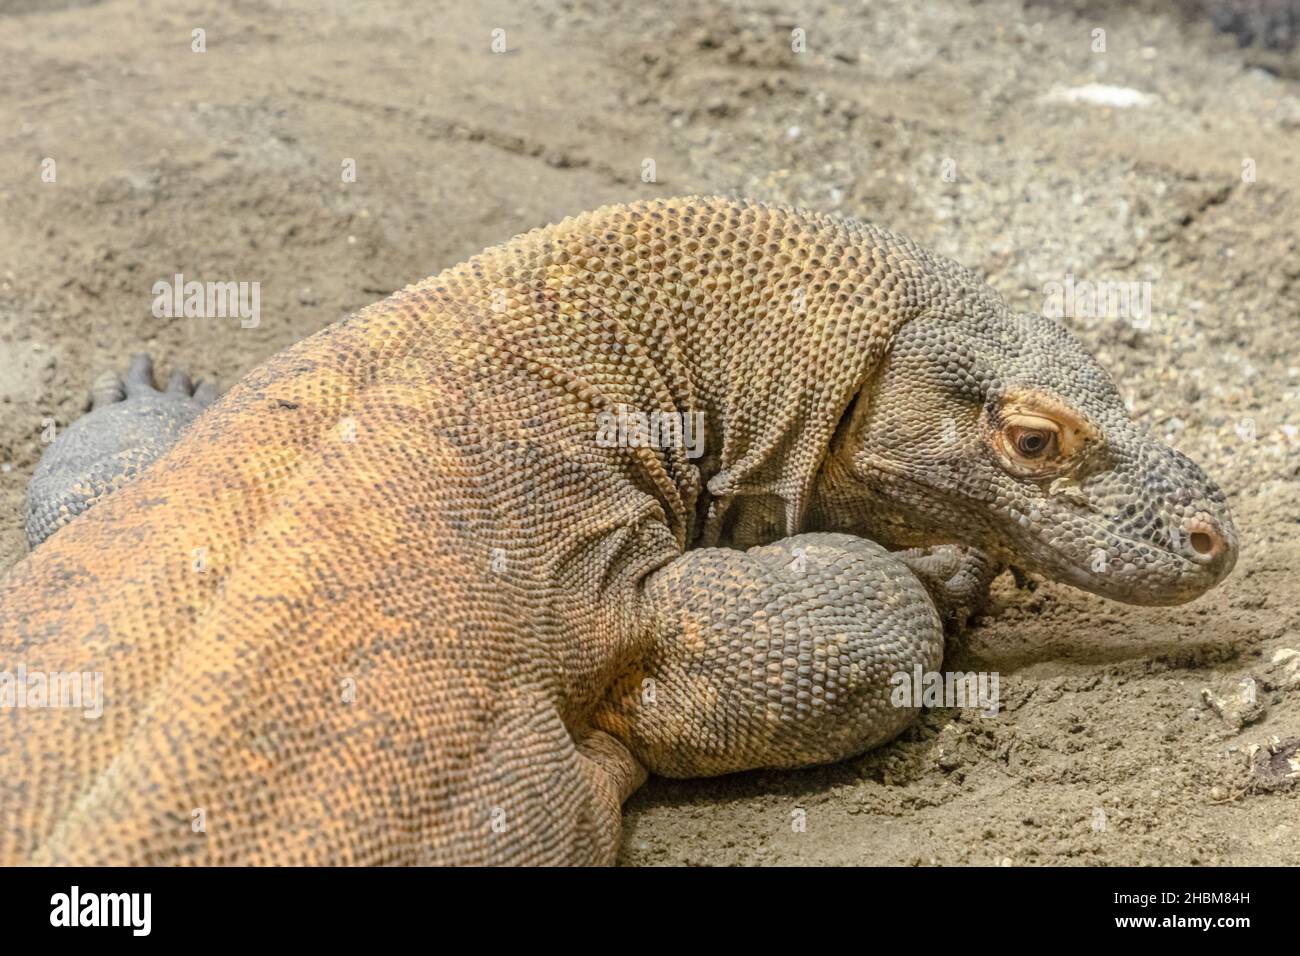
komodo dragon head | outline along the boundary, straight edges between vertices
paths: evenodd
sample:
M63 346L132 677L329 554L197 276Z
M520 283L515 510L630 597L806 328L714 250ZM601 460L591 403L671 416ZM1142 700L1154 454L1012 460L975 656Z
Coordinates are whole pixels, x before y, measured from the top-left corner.
M909 322L897 333L878 375L869 383L837 435L820 486L841 520L895 547L954 543L980 548L998 560L1117 600L1140 604L1177 604L1193 599L1226 578L1236 561L1237 537L1223 493L1196 464L1135 425L1110 377L1070 333L1050 319L995 309L957 319L931 314Z

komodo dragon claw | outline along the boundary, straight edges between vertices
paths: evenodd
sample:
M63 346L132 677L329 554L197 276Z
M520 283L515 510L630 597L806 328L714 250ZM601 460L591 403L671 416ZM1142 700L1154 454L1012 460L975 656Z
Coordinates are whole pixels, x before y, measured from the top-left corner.
M954 545L940 545L929 548L916 548L898 552L894 555L913 572L927 589L948 630L962 632L973 617L987 607L991 582L1006 569L979 549Z

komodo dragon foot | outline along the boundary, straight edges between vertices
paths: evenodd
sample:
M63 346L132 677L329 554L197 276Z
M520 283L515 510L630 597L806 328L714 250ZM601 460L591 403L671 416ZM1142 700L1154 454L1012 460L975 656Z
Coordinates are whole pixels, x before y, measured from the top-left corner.
M105 372L94 382L89 399L89 412L69 425L43 453L27 489L25 524L29 546L33 548L106 494L131 480L171 447L183 431L218 396L215 382L205 382L195 386L186 372L176 370L164 391L154 387L152 358L147 354L132 355L125 382L113 371Z
M936 670L942 662L944 638L940 618L923 585L900 558L870 540L845 534L807 533L743 551L708 548L689 551L649 577L644 596L656 633L644 657L611 687L594 723L627 744L634 757L650 771L668 777L707 776L760 768L794 768L840 760L891 740L913 721L916 711L893 705L893 675Z
M969 626L970 620L988 605L990 585L1006 568L978 549L954 545L940 545L929 548L909 549L893 553L895 557L910 569L927 589L950 633L961 633Z

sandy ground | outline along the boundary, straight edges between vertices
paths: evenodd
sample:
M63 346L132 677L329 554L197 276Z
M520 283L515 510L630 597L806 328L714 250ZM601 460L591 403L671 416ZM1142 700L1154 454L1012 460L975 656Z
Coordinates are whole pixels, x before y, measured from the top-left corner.
M1104 3L1023 6L1013 1L775 5L684 2L447 3L235 0L222 4L16 0L0 7L0 571L23 556L19 505L47 417L64 424L79 413L90 379L137 349L229 383L281 347L392 291L516 233L603 202L694 192L734 192L873 219L977 268L1018 308L1041 310L1050 282L1149 282L1151 316L1066 316L1064 320L1101 356L1144 421L1208 467L1229 493L1244 544L1236 573L1223 587L1188 607L1128 608L1048 583L1031 592L999 581L994 608L950 654L947 667L999 672L1004 709L996 719L956 710L931 710L897 743L831 768L687 782L651 781L628 805L624 863L1300 864L1300 803L1284 754L1300 735L1300 677L1286 650L1300 648L1300 439L1296 436L1300 330L1300 87L1294 70L1261 70L1224 38L1157 13ZM261 322L153 318L151 286L171 275L261 282ZM1118 108L1060 101L1060 90L1105 83L1146 93L1146 105ZM504 29L508 53L492 53L493 30ZM192 52L194 29L206 30L206 53ZM792 52L792 30L805 30L806 51ZM355 160L356 182L341 181L344 161Z

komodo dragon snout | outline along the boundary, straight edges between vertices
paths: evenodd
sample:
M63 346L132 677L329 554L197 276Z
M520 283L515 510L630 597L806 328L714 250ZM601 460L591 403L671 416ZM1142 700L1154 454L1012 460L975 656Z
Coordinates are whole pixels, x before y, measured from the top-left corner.
M946 541L976 547L996 558L1113 599L1142 604L1176 604L1194 599L1228 576L1236 560L1237 537L1223 492L1197 465L1135 424L1110 377L1066 329L1049 319L997 309L972 309L956 321L938 316L918 318L898 332L885 361L837 442L822 483L842 510L858 509L858 522L875 529L885 526L894 545L932 545Z

